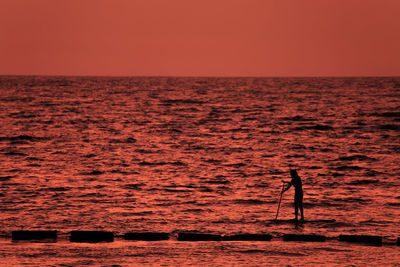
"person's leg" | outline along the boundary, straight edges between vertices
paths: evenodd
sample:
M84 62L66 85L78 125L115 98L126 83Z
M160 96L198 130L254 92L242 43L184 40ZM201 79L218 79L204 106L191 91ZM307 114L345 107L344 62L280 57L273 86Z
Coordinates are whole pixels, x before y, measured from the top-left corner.
M297 217L298 210L300 207L301 219L302 220L304 220L303 209L303 194L301 193L295 195L296 211L296 219Z
M301 220L304 221L303 206L303 199L301 199L299 204L301 215Z
M299 207L297 199L295 199L295 221L299 220L298 219L298 211Z

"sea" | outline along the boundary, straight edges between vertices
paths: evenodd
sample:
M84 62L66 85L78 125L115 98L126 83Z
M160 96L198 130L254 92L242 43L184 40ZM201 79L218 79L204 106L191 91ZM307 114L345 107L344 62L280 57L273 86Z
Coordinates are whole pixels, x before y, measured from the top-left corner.
M400 77L307 77L303 78L221 77L74 77L52 76L0 76L0 266L272 266L400 266L400 246L395 245L400 229ZM220 234L272 234L272 241L178 241L176 237L180 232ZM290 181L290 169L295 169L303 181L305 223L294 224L294 189L290 189L281 196L283 181ZM116 237L114 242L96 243L76 243L68 241L69 232L78 230L112 231ZM59 235L57 242L16 242L11 239L11 232L20 230L57 230ZM119 237L129 232L170 232L170 239L163 241L129 241ZM383 236L383 246L343 242L337 239L342 234ZM329 238L324 242L288 242L281 239L284 234L319 234Z

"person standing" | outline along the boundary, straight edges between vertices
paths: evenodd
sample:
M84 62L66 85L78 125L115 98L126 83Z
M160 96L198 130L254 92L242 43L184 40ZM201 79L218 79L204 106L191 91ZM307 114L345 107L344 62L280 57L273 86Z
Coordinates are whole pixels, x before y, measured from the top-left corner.
M283 182L288 184L286 188L283 191L283 193L290 189L291 185L292 187L292 184L295 190L294 198L295 212L295 221L298 221L298 211L300 208L301 217L301 221L304 221L303 206L303 194L302 183L301 179L296 170L290 170L290 174L292 179L290 182Z

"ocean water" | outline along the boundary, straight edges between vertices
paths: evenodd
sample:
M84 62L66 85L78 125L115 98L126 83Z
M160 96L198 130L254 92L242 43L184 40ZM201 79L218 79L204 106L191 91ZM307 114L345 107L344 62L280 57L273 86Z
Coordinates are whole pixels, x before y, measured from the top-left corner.
M0 76L0 83L0 251L0 259L5 265L50 265L54 266L101 265L237 265L291 264L296 265L353 264L400 265L399 247L387 245L376 247L342 243L334 240L323 243L282 242L279 238L286 233L322 234L333 239L340 234L363 234L384 236L384 244L391 244L400 234L400 78L195 78L151 77L26 77ZM173 239L161 242L131 242L118 240L108 244L74 244L61 240L53 244L13 243L8 239L12 230L58 230L62 236L73 230L108 230L120 235L130 231L157 231L175 234L181 231L227 234L246 233L269 233L275 237L269 242L180 242ZM293 188L284 194L277 224L275 218L283 180L290 181L289 168L297 169L303 182L305 223L297 226L287 220L294 218Z

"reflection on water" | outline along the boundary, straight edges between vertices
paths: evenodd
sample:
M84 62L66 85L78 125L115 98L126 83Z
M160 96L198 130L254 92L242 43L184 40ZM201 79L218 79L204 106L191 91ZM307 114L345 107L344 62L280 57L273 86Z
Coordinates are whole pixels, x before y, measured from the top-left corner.
M127 230L148 230L170 232L181 230L192 230L225 233L256 232L317 232L329 235L345 232L365 233L392 236L400 235L398 225L400 214L399 178L400 172L400 107L400 78L124 78L4 77L0 78L0 161L1 230L4 234L16 229L54 229L64 232L82 229L103 229L123 233ZM295 231L292 224L271 225L269 221L274 219L281 190L281 180L289 180L289 166L297 169L303 180L305 219L321 223L310 223ZM279 215L283 219L293 219L293 191L285 193Z

